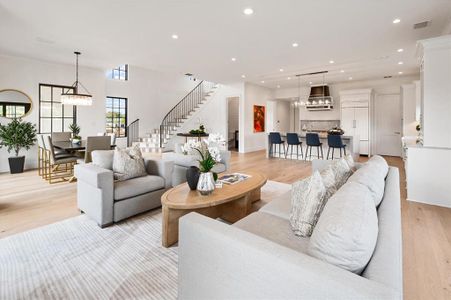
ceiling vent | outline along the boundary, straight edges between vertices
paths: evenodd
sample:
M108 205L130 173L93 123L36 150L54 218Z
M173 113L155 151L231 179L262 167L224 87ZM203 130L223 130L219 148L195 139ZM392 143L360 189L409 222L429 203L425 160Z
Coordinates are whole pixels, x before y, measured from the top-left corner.
M388 79L393 77L389 75L390 76L384 76L385 79Z
M417 23L413 25L413 28L416 29L420 29L425 28L429 26L431 22L429 21L425 21L423 22Z

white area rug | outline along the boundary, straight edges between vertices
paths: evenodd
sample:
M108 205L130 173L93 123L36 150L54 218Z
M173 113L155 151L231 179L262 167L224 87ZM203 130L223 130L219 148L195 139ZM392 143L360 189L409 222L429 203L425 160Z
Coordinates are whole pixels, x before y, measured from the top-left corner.
M104 229L100 228L84 214L80 216L9 237L0 240L0 299L153 299L177 299L177 247L166 249L161 246L161 210L158 209ZM267 202L274 197L288 191L290 185L269 181L262 189L262 201Z

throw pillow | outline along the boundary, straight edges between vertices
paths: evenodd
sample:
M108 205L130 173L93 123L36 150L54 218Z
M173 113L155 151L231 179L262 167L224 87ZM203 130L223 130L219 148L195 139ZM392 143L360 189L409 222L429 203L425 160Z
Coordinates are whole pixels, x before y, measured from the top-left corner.
M307 250L310 255L324 261L355 273L360 274L363 270L371 258L376 245L378 234L378 222L376 209L367 188L359 183L353 182L349 182L344 185L327 203L311 236Z
M335 161L331 163L331 167L335 176L335 182L336 188L337 190L341 188L352 174L352 172L346 161L342 158L340 159Z
M133 148L122 149L116 148L114 152L113 165L114 178L121 181L137 177L145 176L147 174L141 152L138 147L131 147Z
M356 166L353 158L351 154L349 154L344 157L344 158L346 162L352 171L353 172L357 171L356 170Z
M323 183L325 187L325 194L326 202L337 190L336 183L335 174L331 165L330 164L327 168L320 172L321 177Z
M315 226L324 206L325 200L325 195L326 191L319 172L315 171L312 176L306 179L296 182L292 186L291 200L292 204L290 218L290 222L292 229L296 235L303 237L307 237L311 235L314 227Z
M357 182L367 187L370 193L376 207L381 203L384 194L385 186L385 176L378 170L378 166L374 164L365 164L354 173L348 180L348 182Z
M368 160L367 164L373 164L384 178L387 176L389 167L385 159L382 157L378 155L374 155Z

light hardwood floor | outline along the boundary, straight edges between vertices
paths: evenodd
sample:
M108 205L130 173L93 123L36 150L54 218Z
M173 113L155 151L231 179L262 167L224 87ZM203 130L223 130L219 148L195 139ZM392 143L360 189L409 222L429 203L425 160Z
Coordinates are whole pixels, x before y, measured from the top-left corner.
M404 293L405 299L451 299L451 209L410 202L406 201L405 178L403 164L400 158L386 157L389 164L400 168L401 174L402 223L403 227ZM71 217L79 215L76 205L76 184L63 183L50 185L38 177L36 171L29 171L18 175L0 174L0 238L38 227ZM310 175L311 171L310 163L301 161L278 159L266 159L263 151L244 154L233 153L231 164L232 171L250 171L261 172L267 175L269 180L290 183Z

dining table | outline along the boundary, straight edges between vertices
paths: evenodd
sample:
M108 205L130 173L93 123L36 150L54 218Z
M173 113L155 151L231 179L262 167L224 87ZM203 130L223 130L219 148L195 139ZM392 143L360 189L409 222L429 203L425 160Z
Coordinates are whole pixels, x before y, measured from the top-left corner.
M70 141L57 141L53 142L53 146L58 149L64 150L68 152L81 151L85 150L86 148L87 141L85 140L83 140L79 143L73 143ZM115 148L117 146L115 145L111 145L111 148Z

